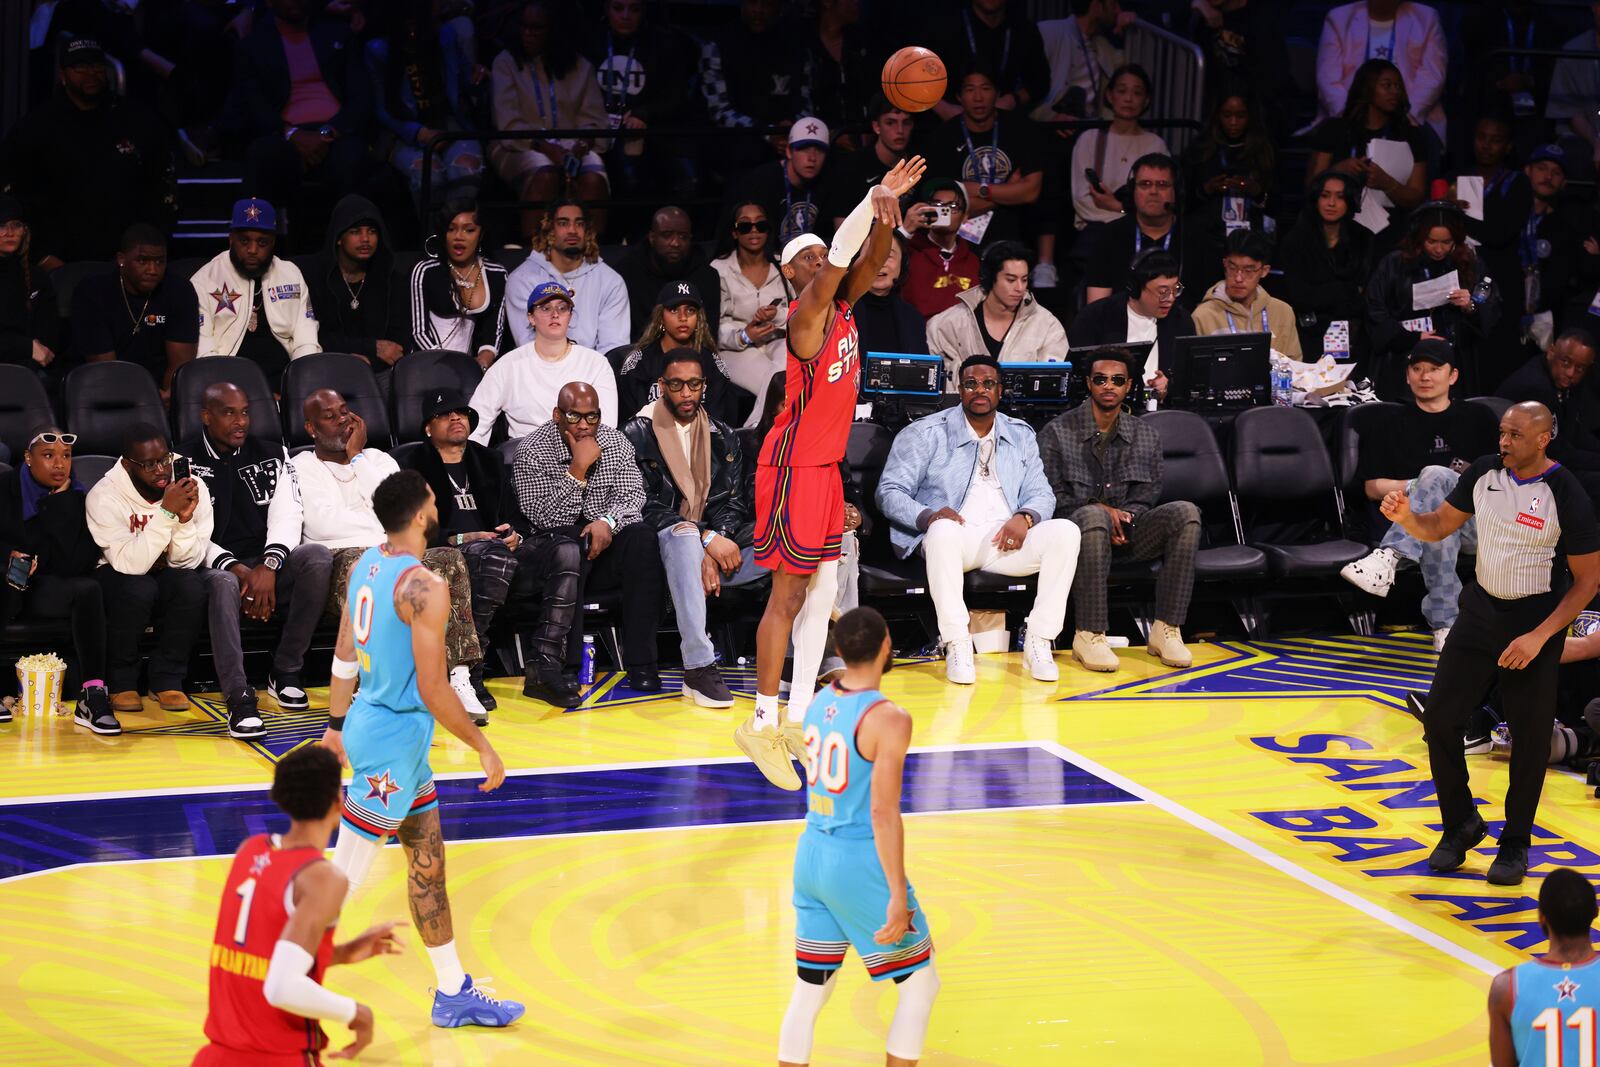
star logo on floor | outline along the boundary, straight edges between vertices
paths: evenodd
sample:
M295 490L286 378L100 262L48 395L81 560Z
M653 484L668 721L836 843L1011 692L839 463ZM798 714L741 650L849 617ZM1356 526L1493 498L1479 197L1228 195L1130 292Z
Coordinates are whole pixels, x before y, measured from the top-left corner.
M378 799L387 811L389 804L388 797L402 788L393 779L390 772L387 768L380 776L364 775L369 787L369 791L364 800Z

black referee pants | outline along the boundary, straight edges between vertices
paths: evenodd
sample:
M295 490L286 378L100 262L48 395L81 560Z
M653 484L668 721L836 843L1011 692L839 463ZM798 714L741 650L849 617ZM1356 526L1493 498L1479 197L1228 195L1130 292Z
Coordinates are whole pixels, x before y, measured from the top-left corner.
M1506 601L1484 593L1474 581L1461 593L1459 614L1440 655L1423 717L1431 769L1445 832L1473 819L1473 803L1462 739L1468 717L1481 703L1492 684L1498 681L1506 718L1514 738L1510 766L1510 779L1504 805L1506 819L1499 843L1528 845L1547 766L1556 695L1558 670L1564 631L1551 638L1528 666L1520 670L1501 669L1496 663L1510 641L1536 628L1560 602L1559 591Z

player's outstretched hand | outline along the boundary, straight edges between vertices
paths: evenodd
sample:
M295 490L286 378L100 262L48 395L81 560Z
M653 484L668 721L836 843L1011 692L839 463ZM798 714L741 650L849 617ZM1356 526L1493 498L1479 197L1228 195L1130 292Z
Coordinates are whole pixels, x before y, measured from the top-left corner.
M897 199L914 189L921 180L926 170L926 161L919 155L914 155L898 162L883 178L881 184L891 195Z
M348 942L338 947L339 962L346 964L356 963L377 956L403 953L404 947L395 931L403 924L399 921L386 921L370 927Z
M498 788L503 783L505 776L505 768L496 751L490 746L486 745L484 749L479 752L480 763L485 774L485 781L478 787L481 792L491 792Z
M909 908L905 901L891 900L886 909L886 923L873 935L877 944L890 945L898 943L911 927L914 910Z
M325 730L321 740L321 745L332 750L339 759L342 767L349 770L350 764L342 740L342 732L329 729Z
M373 1036L374 1018L370 1008L363 1004L358 1004L355 1017L349 1025L356 1039L342 1049L329 1055L331 1059L353 1059L372 1042Z
M1404 490L1394 490L1385 495L1380 505L1380 510L1383 515L1392 522L1401 523L1412 515L1407 494Z

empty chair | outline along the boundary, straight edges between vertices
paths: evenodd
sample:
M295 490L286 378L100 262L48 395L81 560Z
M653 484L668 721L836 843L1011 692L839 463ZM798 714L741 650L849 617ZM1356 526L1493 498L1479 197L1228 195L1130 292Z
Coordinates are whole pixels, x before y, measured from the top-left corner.
M1195 559L1195 575L1198 580L1231 580L1257 577L1267 572L1266 556L1260 549L1240 543L1240 531L1226 464L1210 426L1197 413L1179 410L1162 410L1144 417L1160 436L1163 458L1162 485L1159 503L1185 499L1200 508L1202 516L1202 542Z
M1494 414L1497 424L1511 404L1509 399L1502 397L1489 395L1471 398L1470 403L1480 404L1490 409Z
M120 461L118 456L82 454L73 455L73 476L82 483L86 491L93 488L95 484L104 477L111 467Z
M422 410L426 395L437 390L455 390L470 399L484 373L477 362L465 353L449 350L429 350L410 353L401 358L394 366L390 381L392 393L392 426L396 440L403 443L422 440Z
M172 416L175 440L186 441L202 432L201 414L204 393L211 385L221 382L233 384L243 390L250 404L251 414L250 435L263 441L282 442L282 427L272 390L258 364L251 360L239 357L216 356L192 360L178 368L174 375L171 393Z
M1343 538L1333 468L1314 419L1301 409L1263 406L1242 412L1235 421L1232 445L1234 484L1238 495L1243 540L1264 552L1274 577L1318 577L1335 575L1344 565L1367 554L1367 545Z
M359 357L345 353L318 353L291 360L284 373L281 393L285 440L292 447L311 443L304 424L303 407L306 398L319 389L331 389L342 395L352 411L366 422L368 446L386 450L391 444L391 432L387 406L370 366Z
M18 460L36 428L54 421L55 415L48 395L37 371L31 366L0 364L0 440L9 450L13 458Z
M120 456L127 435L134 426L144 423L165 428L166 416L155 381L141 365L126 362L109 361L79 366L67 375L65 386L66 429L78 435L77 451Z

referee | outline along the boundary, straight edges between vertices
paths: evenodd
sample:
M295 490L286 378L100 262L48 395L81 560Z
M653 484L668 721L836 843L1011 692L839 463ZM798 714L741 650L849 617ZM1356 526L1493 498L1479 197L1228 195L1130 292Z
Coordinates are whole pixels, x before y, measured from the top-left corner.
M1499 454L1475 460L1436 511L1414 515L1404 490L1387 493L1380 511L1421 541L1440 541L1476 516L1478 542L1475 578L1460 594L1458 617L1441 652L1423 716L1431 770L1440 808L1444 834L1427 861L1435 872L1455 871L1487 834L1487 825L1474 809L1461 737L1467 718L1497 678L1514 739L1499 851L1486 879L1496 885L1518 885L1526 873L1530 835L1546 768L1555 708L1558 668L1566 627L1593 598L1600 583L1600 532L1589 497L1575 476L1545 455L1555 431L1550 411L1535 401L1510 406L1499 424ZM1564 555L1572 576L1556 564L1555 556Z

